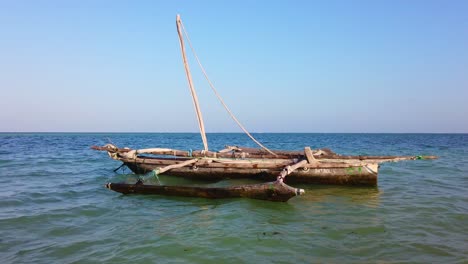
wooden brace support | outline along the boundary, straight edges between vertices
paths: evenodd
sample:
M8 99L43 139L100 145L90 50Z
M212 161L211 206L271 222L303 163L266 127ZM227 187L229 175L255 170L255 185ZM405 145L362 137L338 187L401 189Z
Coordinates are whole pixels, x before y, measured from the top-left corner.
M197 159L191 159L189 160L188 160L178 164L169 165L162 168L157 169L157 174L163 174L163 173L168 171L172 169L184 167L195 163L199 160Z

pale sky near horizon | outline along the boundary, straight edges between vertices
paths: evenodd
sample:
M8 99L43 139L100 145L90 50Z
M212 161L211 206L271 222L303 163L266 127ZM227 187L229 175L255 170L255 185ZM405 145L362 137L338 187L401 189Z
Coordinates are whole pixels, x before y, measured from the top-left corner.
M231 109L251 132L468 132L468 1L165 1L20 1L0 1L0 132L197 132L198 128L183 67L175 24L176 14L180 14L197 52L210 77ZM241 132L214 96L189 52L191 68L208 132Z

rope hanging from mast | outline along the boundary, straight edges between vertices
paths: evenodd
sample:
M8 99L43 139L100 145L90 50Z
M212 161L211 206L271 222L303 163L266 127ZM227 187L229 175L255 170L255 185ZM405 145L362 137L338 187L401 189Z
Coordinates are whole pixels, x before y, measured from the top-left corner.
M176 20L178 34L182 53L183 61L188 81L189 86L191 93L195 110L197 117L199 127L205 151L208 151L208 145L205 131L203 119L201 110L198 102L198 98L194 88L192 79L188 62L186 57L184 44L183 40L183 36L181 30L182 23L180 17L180 15L177 15Z
M188 43L193 53L196 60L202 71L205 78L206 79L217 98L221 103L230 116L243 131L259 146L269 153L275 156L277 156L277 154L273 152L266 147L253 137L240 122L230 110L222 98L217 91L213 84L209 78L196 53L193 47L187 32L181 20L179 15L177 15L179 25L179 22L184 33ZM188 63L187 66L188 68Z

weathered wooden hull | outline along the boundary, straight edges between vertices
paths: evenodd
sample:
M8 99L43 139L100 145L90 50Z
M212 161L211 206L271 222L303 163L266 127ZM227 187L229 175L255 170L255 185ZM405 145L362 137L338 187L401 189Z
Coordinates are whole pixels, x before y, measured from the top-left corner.
M293 172L285 179L286 183L291 184L298 183L315 184L348 185L377 186L378 174L378 163L372 163L358 162L350 163L328 162L314 165L309 165ZM194 179L218 180L229 178L250 178L265 181L274 181L285 165L280 162L273 164L265 164L247 163L242 166L233 166L233 164L213 162L191 167L174 168L163 175L177 176ZM163 166L180 162L182 160L172 159L163 159L143 157L135 159L122 160L127 167L137 174L143 174L157 169Z
M379 164L385 162L392 162L408 160L416 160L437 159L436 156L349 156L339 155L328 149L321 149L312 151L309 147L304 147L304 152L276 150L268 154L263 150L232 146L226 146L226 149L217 152L207 151L186 151L173 149L155 148L134 150L127 148L119 148L111 144L100 147L92 146L94 150L106 151L112 159L121 161L135 173L141 174L153 171L159 174L197 179L216 180L228 178L252 178L264 181L272 181L282 178L281 173L286 169L288 177L284 179L286 183L326 184L339 185L354 185L377 186L377 181Z

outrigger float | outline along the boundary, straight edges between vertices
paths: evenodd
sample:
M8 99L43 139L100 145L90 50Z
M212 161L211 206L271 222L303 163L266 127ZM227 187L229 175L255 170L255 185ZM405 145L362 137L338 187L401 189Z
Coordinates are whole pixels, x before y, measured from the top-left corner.
M270 150L259 142L249 133L228 108L208 77L193 48L181 20L178 14L176 22L185 70L197 117L201 136L205 150L191 151L163 148L138 149L120 148L112 144L108 144L104 146L91 146L95 150L106 151L112 159L118 160L137 174L152 172L158 175L168 175L195 179L218 180L229 178L251 178L269 182L264 183L225 187L178 186L144 184L140 178L136 184L118 183L107 183L106 187L117 192L128 194L153 194L194 197L217 198L245 197L249 198L274 201L286 201L293 197L304 193L303 189L293 188L285 183L293 183L377 186L379 163L407 160L426 159L437 159L437 156L347 156L339 155L328 149L321 149L313 150L309 147L305 147L303 151ZM185 53L183 33L184 33L199 65L213 91L231 117L239 126L260 148L253 148L234 146L228 146L224 149L216 152L209 151L202 116Z

